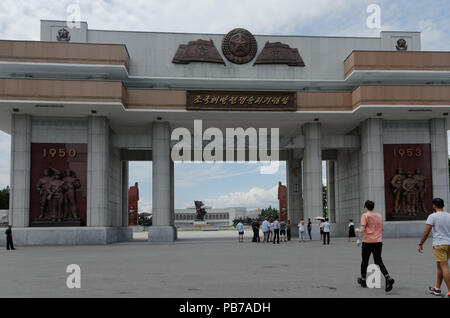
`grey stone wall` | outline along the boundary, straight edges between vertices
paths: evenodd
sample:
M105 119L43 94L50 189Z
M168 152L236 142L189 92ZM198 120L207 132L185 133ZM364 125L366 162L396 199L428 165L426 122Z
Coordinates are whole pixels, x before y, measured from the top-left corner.
M279 36L255 35L258 46L257 54L259 55L267 42L281 42L298 49L305 63L306 67L289 67L285 65L263 65L253 66L253 62L243 65L237 65L229 62L222 54L221 44L225 34L177 33L89 30L86 22L82 23L80 29L71 29L72 42L102 43L111 44L126 44L131 60L129 73L133 76L160 77L228 78L286 79L325 80L342 80L344 76L344 60L354 50L396 50L395 46L398 39L403 37L408 43L408 50L420 50L420 32L381 32L380 37L325 37L303 36ZM226 63L226 66L208 63L193 63L186 65L178 65L171 63L180 44L185 44L198 39L213 40L215 46ZM41 41L56 41L56 32L66 25L66 21L41 21Z
M336 192L335 194L337 198L335 222L337 223L347 223L349 219L353 219L357 224L359 221L362 209L361 205L360 190L359 167L360 163L359 150L338 150L338 158L336 162Z
M88 122L86 118L69 118L47 117L32 117L32 143L88 143Z

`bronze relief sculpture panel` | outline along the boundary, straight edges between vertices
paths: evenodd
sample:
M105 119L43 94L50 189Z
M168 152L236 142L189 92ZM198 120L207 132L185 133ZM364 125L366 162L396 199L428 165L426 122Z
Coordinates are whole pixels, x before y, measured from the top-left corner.
M53 168L47 168L43 170L43 175L39 180L36 187L40 197L40 216L33 222L32 226L41 226L55 224L70 221L72 226L81 224L81 220L78 215L77 198L77 190L81 188L81 183L75 172L69 169L63 172Z
M222 44L222 51L225 57L231 62L237 64L244 64L248 63L255 58L257 51L257 43L255 37L247 30L241 28L237 28L229 32L224 38Z
M410 171L404 172L403 168L399 168L396 175L391 179L391 185L393 189L394 199L394 212L399 215L410 217L414 217L418 215L418 213L428 213L425 200L425 195L428 189L427 178L422 173L421 169L416 169L414 172Z
M175 56L172 61L172 63L177 64L188 64L192 62L201 62L222 64L225 65L223 58L221 57L212 40L208 41L199 39L198 40L189 42L187 45L180 45L177 51Z
M265 46L254 64L254 65L261 64L285 64L289 66L293 66L304 67L305 64L299 53L298 49L292 48L288 45L280 42L273 42L275 43L266 42Z
M385 193L386 209L386 217L388 221L417 220L425 220L430 212L431 214L432 188L431 157L431 148L429 144L390 144L384 146Z
M32 143L31 148L30 198L29 225L32 227L75 227L87 225L87 144L56 144Z

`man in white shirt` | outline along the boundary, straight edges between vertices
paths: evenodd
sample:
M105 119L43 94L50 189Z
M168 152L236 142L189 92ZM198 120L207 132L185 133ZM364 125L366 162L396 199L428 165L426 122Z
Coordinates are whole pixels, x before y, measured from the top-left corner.
M280 242L280 224L277 217L277 219L273 222L274 235L273 236L273 243L274 245L277 239L277 244L281 243Z
M268 222L268 218L265 218L265 219L262 224L262 229L264 237L263 241L266 243L268 242L270 227L270 223Z
M329 246L330 242L330 225L328 221L328 218L326 218L324 223L322 224L323 230L323 243L324 245L328 244Z
M426 222L426 227L419 245L418 250L421 254L423 250L423 245L432 231L433 239L433 252L437 265L437 281L435 287L429 287L427 291L437 296L441 296L441 287L443 280L446 283L448 290L447 298L450 298L450 274L448 262L450 258L450 214L444 211L444 201L438 197L433 200L433 210L436 212L429 216Z

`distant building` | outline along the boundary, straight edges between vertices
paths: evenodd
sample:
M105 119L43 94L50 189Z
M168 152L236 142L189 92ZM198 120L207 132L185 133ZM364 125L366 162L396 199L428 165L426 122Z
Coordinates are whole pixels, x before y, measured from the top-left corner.
M283 185L282 186L282 182L279 182L278 190L279 210L279 214L280 220L287 221L287 186Z
M9 211L7 210L0 210L0 227L4 227L8 225L9 221Z
M128 191L128 225L131 226L137 226L138 224L138 214L139 208L138 210L139 192L138 183L136 182L134 186L130 187Z
M209 224L215 226L229 226L233 224L233 220L237 218L245 218L247 214L246 208L242 207L235 207L223 208L215 209L211 207L205 207L208 212L205 217L205 221ZM188 226L194 223L196 216L196 211L195 207L192 207L184 209L175 209L175 225L180 227L184 226Z

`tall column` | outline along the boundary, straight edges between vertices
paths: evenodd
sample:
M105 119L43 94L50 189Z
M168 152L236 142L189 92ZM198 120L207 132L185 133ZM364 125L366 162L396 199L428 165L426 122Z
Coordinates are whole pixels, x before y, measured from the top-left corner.
M371 118L362 123L361 128L360 172L360 190L361 206L365 200L372 200L375 204L375 210L381 214L384 220L386 219L385 206L384 172L383 139L383 124L382 119L375 119Z
M336 218L335 185L335 161L330 160L326 162L327 168L327 193L328 213L328 217L330 221L330 223L336 223Z
M101 117L89 117L88 165L87 218L87 225L90 227L101 227L108 226L108 189L109 167L109 123L107 118Z
M301 159L294 159L292 149L288 153L288 158L286 164L286 173L288 196L288 218L291 222L292 226L291 231L294 236L298 235L298 229L297 225L300 220L303 219L303 208L302 185L302 178Z
M170 209L171 217L171 225L175 225L175 210L174 199L175 201L174 192L174 164L173 160L170 160L170 182L171 196L170 201L171 205ZM175 241L177 238L177 231L175 231Z
M304 202L304 219L310 218L312 219L323 214L322 205L323 205L322 198L322 164L321 141L321 127L320 123L309 123L304 125L304 139L305 143L303 163L303 181L304 188L303 192L304 194L303 198Z
M173 197L171 165L170 148L170 130L169 123L165 122L153 122L153 132L152 136L153 140L152 158L153 162L152 166L153 186L152 185L153 194L152 205L153 225L149 229L148 238L149 242L173 242L176 238L176 230L174 226L173 207Z
M31 116L27 115L12 115L11 140L11 170L10 181L11 185L10 204L9 223L15 227L29 227L30 172L31 166L30 162L31 158L31 139L32 121Z
M127 227L129 226L128 221L128 201L129 179L129 162L127 161L122 161L122 225L123 227Z
M450 205L449 183L448 158L448 148L447 135L446 118L430 119L431 152L432 166L433 198L439 197L443 200L448 208Z

